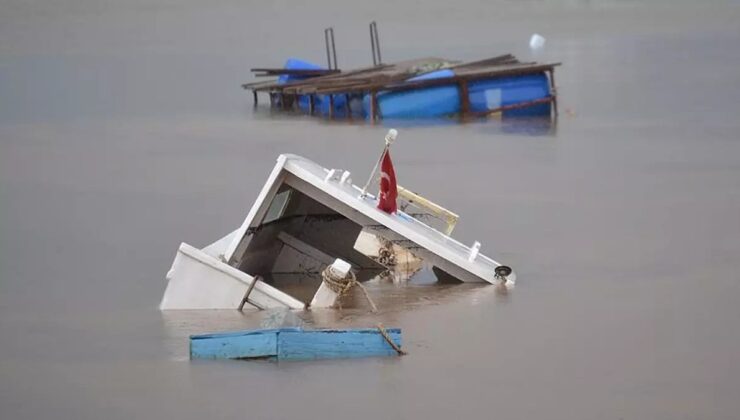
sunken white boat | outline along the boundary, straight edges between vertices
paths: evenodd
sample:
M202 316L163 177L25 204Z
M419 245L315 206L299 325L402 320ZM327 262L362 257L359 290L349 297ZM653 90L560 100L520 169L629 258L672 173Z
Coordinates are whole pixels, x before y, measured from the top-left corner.
M303 309L311 300L299 299L283 291L289 289L284 283L272 281L278 273L319 272L338 259L348 262L359 281L369 280L362 273L376 273L388 269L381 255L383 245L397 252L401 250L431 266L439 281L456 280L462 282L513 283L517 276L511 269L479 253L479 242L469 247L449 237L457 216L399 186L400 197L423 204L434 213L444 213L450 224L444 229L437 229L399 209L391 215L377 208L377 198L352 183L350 172L344 170L329 169L300 156L283 153L278 159L257 199L240 227L202 250L182 242L167 276L168 283L160 306L161 310L182 309L235 309L245 307Z

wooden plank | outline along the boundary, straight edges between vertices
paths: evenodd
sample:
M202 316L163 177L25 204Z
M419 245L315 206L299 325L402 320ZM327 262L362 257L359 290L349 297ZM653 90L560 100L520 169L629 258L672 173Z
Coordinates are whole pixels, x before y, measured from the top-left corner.
M385 356L394 356L398 354L382 335L378 329L350 329L348 330L331 330L281 331L278 337L278 360L309 360L343 358L351 358ZM401 348L401 330L396 328L390 328L386 330L394 343Z
M553 112L555 117L559 116L558 115L558 110L557 91L555 83L554 68L550 69L549 73L550 77L550 93L553 98Z
M267 76L286 75L309 76L315 76L341 73L341 71L337 69L296 69L274 68L253 68L249 70L254 73L265 73L263 74L256 74L255 77Z
M277 357L278 335L278 329L271 330L243 331L239 332L214 334L196 335L190 337L190 359L239 359Z
M402 81L415 74L413 69L421 65L432 63L448 63L453 61L432 57L419 59L409 60L389 65L381 65L338 74L334 74L323 76L282 84L278 84L268 87L260 87L261 90L279 89L284 90L291 90L295 89L297 93L303 93L312 92L311 88L317 89L329 86L362 85L370 83L377 84L382 82L383 84Z
M281 360L311 360L341 358L352 358L386 356L396 356L399 352L392 347L377 328L304 330L300 328L280 328L276 329L253 330L199 335L190 336L190 359L241 359L274 358ZM400 350L402 346L402 334L399 328L389 328L385 330L392 341Z
M511 54L506 54L490 58L476 61L464 63L452 66L451 69L459 69L476 67L496 65L507 64L519 63L515 56Z
M349 93L375 90L390 91L401 91L417 89L436 86L453 85L464 80L469 82L473 81L499 77L523 75L540 73L544 71L548 71L560 63L553 64L512 66L471 71L467 71L459 75L446 78L417 80L413 81L400 80L394 81L385 80L374 82L364 85L351 85L317 89L316 93L322 94L339 93Z
M257 82L250 83L246 83L241 85L243 89L258 89L275 85L279 84L278 83L277 79L274 80Z

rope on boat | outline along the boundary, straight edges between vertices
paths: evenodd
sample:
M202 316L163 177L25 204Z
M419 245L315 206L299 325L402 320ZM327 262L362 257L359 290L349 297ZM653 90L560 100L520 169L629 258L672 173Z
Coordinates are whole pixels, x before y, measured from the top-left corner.
M341 310L341 300L342 296L355 286L358 286L361 290L372 308L372 312L377 312L377 307L362 284L357 281L354 273L351 270L346 276L342 277L330 266L328 266L321 273L323 281L325 282L328 287L338 295L337 301Z
M388 343L397 353L400 356L408 354L406 352L396 345L396 344L391 338L385 329L382 323L377 323L377 327L380 333L383 337Z
M393 248L393 244L391 241L384 239L381 240L381 245L378 251L378 262L382 265L388 267L392 267L396 265L396 256L395 252Z

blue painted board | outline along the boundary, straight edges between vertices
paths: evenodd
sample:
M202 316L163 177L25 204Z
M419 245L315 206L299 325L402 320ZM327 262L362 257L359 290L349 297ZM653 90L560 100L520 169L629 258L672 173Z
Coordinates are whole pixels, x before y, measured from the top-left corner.
M275 357L277 353L277 341L278 333L282 329L268 329L264 330L245 331L199 335L190 336L190 353L191 359L230 359Z
M279 329L255 330L190 336L190 349L191 359L228 359L273 358L280 360L308 360L338 358L348 358L397 355L395 351L377 329L305 330L298 328L283 328ZM401 347L401 329L390 328L386 331L396 345Z
M384 338L377 329L352 329L348 330L322 330L293 332L287 331L279 333L278 360L308 360L342 358L353 358L383 356L396 356L396 352ZM396 345L401 347L401 329L386 329L387 333Z

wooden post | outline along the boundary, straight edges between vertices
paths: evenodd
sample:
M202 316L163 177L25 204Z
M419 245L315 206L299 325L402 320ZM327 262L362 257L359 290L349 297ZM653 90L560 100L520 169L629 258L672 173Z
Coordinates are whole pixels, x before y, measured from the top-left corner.
M460 80L458 84L458 89L460 98L461 110L461 119L464 121L470 112L470 105L468 88L467 84L467 80Z
M350 98L349 94L345 94L345 107L346 117L347 119L351 119L350 99Z
M370 105L370 118L373 123L378 119L379 119L378 110L377 92L374 90L372 90L370 96L371 94Z
M254 107L258 105L258 95L256 90L253 90Z
M309 94L309 115L313 115L315 110L315 95L311 94L310 96Z
M329 94L329 118L332 119L334 118L334 96L333 94Z
M337 302L340 297L340 295L327 285L323 280L320 286L313 298L309 307L318 308L326 308L333 307ZM337 259L329 266L328 270L332 270L337 276L344 277L348 275L351 269L351 265L345 261Z
M558 115L557 92L555 84L554 69L550 69L549 73L550 75L550 83L551 87L550 90L551 95L553 98L552 105L553 103L553 111L555 116L557 117Z

